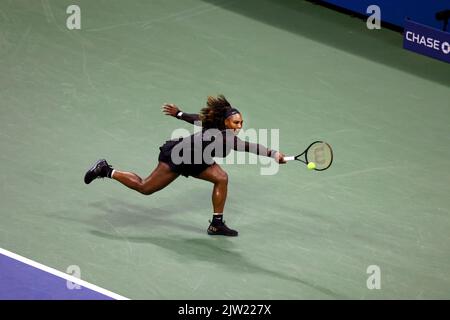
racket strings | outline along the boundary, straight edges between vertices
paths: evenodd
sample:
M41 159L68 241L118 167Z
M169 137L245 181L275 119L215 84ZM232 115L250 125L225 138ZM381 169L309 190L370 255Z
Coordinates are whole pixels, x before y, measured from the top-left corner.
M322 170L328 168L331 164L333 157L331 147L327 143L323 142L317 142L312 145L308 148L306 155L307 162L314 162L317 170Z

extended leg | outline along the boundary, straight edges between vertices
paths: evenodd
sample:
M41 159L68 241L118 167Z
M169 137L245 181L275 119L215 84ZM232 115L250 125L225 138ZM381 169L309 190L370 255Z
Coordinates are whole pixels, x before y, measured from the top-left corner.
M133 173L120 171L115 170L111 178L118 181L124 185L145 195L149 195L164 188L173 181L180 175L170 170L170 168L167 164L163 162L159 162L158 165L150 175L146 179L142 179L137 175Z

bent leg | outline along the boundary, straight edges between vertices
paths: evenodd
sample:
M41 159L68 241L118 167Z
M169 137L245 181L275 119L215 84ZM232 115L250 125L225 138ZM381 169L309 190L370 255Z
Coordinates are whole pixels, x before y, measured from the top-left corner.
M228 175L218 164L214 164L195 177L196 178L208 181L214 184L212 195L212 201L213 205L214 213L218 213L222 214L224 210L224 207L227 195Z
M167 164L163 162L159 162L158 165L150 175L150 176L145 179L141 179L138 175L130 172L124 172L115 170L112 178L118 181L124 185L145 195L149 195L164 188L177 178L180 174L173 172Z
M195 177L197 178L212 182L214 185L212 196L213 207L214 209L213 219L210 225L207 230L208 235L212 235L237 236L238 232L229 228L226 225L223 220L223 212L227 194L228 175L226 173L218 164L214 164L197 176Z

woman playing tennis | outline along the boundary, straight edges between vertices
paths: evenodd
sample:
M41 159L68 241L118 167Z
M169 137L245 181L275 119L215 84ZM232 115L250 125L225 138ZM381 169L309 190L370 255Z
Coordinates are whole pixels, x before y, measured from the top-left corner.
M149 195L164 188L181 175L188 177L192 177L208 181L214 184L212 195L213 217L207 230L208 235L238 236L238 232L227 227L223 219L223 213L227 194L228 178L227 174L218 164L214 162L213 157L226 157L232 150L248 152L263 156L274 158L279 163L285 163L284 154L267 148L262 145L241 140L237 136L243 124L242 114L236 109L232 107L223 95L207 98L207 106L200 110L200 114L187 114L183 112L174 104L163 104L163 112L167 115L172 116L190 123L201 123L202 130L190 136L168 141L160 147L159 159L158 165L148 177L143 179L134 173L115 170L109 165L105 159L98 160L85 174L84 181L87 185L95 179L107 177L118 181L124 185L145 195Z

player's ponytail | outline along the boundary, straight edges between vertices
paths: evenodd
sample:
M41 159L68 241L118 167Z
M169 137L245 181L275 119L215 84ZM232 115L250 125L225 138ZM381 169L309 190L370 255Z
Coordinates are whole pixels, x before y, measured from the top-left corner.
M219 95L216 97L208 96L207 101L207 106L203 108L200 112L200 120L201 118L203 128L207 129L214 128L221 130L225 129L224 121L226 117L227 112L232 108L230 104L223 95Z

